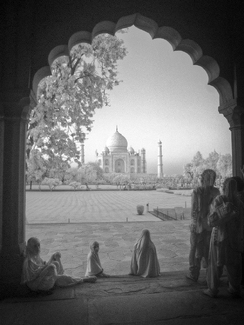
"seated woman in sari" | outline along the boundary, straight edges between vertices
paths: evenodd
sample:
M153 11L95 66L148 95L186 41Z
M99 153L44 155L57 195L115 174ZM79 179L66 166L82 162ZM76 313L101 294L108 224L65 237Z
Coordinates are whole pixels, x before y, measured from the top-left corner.
M95 277L84 279L76 277L72 277L64 274L63 267L61 261L61 254L57 252L53 254L48 262L43 261L40 255L40 242L36 237L32 237L27 241L26 253L26 257L23 264L22 277L22 284L26 284L31 291L42 292L49 292L54 286L54 285L62 287L70 286L84 282L95 282L96 278Z
M90 252L88 253L87 260L87 267L86 271L85 276L107 277L109 277L108 275L103 272L103 269L101 265L100 259L98 254L99 248L99 243L96 241L94 241L90 246Z
M145 229L142 233L140 237L135 244L131 262L131 268L130 275L136 275L144 277L156 277L160 275L160 268L157 256L156 248L154 244L151 240L149 230Z

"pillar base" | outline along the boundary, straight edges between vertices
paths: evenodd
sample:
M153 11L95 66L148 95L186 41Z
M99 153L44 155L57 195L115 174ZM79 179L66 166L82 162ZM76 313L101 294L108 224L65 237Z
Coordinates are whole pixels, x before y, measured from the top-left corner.
M24 258L23 254L1 254L0 257L0 282L3 283L11 285L11 284L15 285L19 285L21 281L22 268L23 264Z

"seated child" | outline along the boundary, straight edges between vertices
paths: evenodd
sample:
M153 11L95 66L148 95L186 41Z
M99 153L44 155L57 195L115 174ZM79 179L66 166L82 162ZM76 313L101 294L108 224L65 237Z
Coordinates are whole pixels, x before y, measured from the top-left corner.
M23 264L22 277L21 283L27 285L30 290L38 292L49 291L56 285L62 287L70 286L84 282L95 282L97 278L93 277L85 279L73 277L64 274L63 266L60 259L62 255L58 252L53 254L48 262L43 261L40 256L40 242L36 237L32 237L27 241L26 253L26 257Z
M140 237L135 244L134 247L131 263L131 268L130 275L136 275L144 277L156 277L160 275L160 268L157 256L156 248L152 241L151 242L150 234L149 230L145 229L142 233Z
M105 277L109 277L109 276L103 272L103 269L101 265L98 253L99 249L99 243L95 241L94 243L90 245L90 252L88 253L87 260L87 267L86 271L85 276L90 276Z

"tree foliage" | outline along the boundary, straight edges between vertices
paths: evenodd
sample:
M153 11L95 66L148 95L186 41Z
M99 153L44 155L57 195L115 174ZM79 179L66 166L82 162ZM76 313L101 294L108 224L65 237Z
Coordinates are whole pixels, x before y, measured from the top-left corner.
M100 167L98 163L90 162L89 163L82 165L78 170L78 179L82 184L89 183L87 184L96 183L103 178L103 171L101 167Z
M186 179L187 177L190 183L192 183L192 185L197 185L199 176L200 176L205 169L212 169L216 172L217 178L218 179L224 179L228 177L232 176L232 158L230 154L224 154L226 155L218 154L214 149L214 151L210 153L208 157L204 159L199 151L195 155L190 163L188 163L184 166L183 173Z
M218 160L217 162L217 166L218 170L222 177L224 180L224 178L232 176L232 158L230 154L226 154L224 155L220 155Z
M28 169L32 164L32 160L41 157L45 162L46 175L52 169L54 173L63 169L67 169L72 161L80 164L80 145L84 140L86 132L91 130L95 111L109 104L109 92L121 82L118 78L117 64L118 60L122 60L127 53L123 41L114 36L103 34L96 37L93 41L91 45L86 43L79 44L72 48L68 56L57 58L52 65L52 75L46 78L40 82L38 90L38 103L31 113L29 123L27 135L27 163ZM35 165L30 168L35 170Z
M54 189L59 185L63 184L62 183L58 178L44 178L44 180L42 182L43 185L48 185L50 190L52 191Z

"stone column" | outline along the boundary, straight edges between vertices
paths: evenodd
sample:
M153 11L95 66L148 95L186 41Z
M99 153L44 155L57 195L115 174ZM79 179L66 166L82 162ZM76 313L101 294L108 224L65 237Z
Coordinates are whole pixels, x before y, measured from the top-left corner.
M242 176L240 170L244 164L244 107L243 103L239 100L233 100L219 107L219 112L225 116L228 121L230 125L231 136L232 148L232 158L233 176Z
M8 102L1 103L0 112L0 178L1 182L0 189L0 275L0 282L9 285L13 284L15 285L20 283L23 258L23 254L25 247L25 157L25 149L27 121L29 111L30 97L21 99L18 103Z

